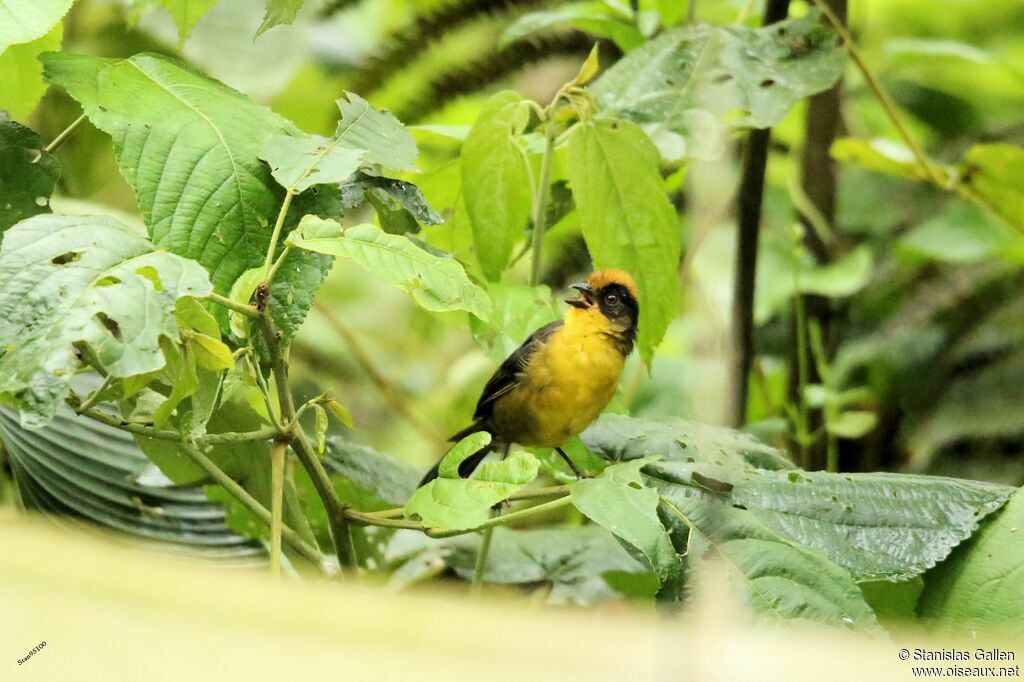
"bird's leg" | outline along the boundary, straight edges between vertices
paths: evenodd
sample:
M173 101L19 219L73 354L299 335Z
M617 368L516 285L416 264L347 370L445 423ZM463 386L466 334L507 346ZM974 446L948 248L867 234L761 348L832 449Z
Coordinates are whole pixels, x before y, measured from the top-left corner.
M574 463L562 449L561 447L554 448L576 476L577 480L584 478L583 474L581 472Z

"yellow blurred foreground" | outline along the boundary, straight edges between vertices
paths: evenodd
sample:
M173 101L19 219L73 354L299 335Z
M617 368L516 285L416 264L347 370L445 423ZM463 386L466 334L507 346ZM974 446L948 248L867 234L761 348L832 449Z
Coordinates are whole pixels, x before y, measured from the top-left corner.
M878 642L816 628L799 631L742 625L728 607L704 604L690 622L658 622L652 614L633 614L624 609L591 611L529 608L520 601L468 601L464 596L392 594L359 585L277 582L264 574L205 568L23 520L0 520L0 680L90 681L287 680L377 681L382 680L587 680L674 680L762 682L911 680L911 665L950 665L899 660L900 648L1015 648L978 636L926 644L916 635ZM17 662L45 640L46 645L20 666ZM1020 665L1024 647L1016 644L1016 664Z

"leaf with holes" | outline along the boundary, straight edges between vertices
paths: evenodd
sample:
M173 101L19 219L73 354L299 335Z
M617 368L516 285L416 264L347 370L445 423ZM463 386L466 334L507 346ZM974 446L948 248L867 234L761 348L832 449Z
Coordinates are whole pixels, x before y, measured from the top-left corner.
M242 273L263 263L284 193L258 155L265 141L274 134L302 135L290 122L231 89L167 57L143 53L124 60L101 59L79 55L48 53L42 57L48 81L63 86L82 106L93 124L112 136L120 171L137 196L139 209L154 245L196 260L208 269L216 292L227 296ZM273 316L286 339L292 336L312 304L312 297L331 266L330 258L305 252L289 254L271 289ZM297 196L284 224L287 233L305 213L340 217L340 191L321 185ZM228 331L228 311L219 307L212 310L223 330Z
M662 461L643 469L663 495L675 500L686 497L705 501L727 498L732 506L750 512L763 526L784 540L818 551L860 580L904 580L922 573L947 557L952 549L975 533L980 521L1004 505L1014 488L995 484L939 477L881 473L859 474L837 474L797 470L771 471L712 464Z
M0 202L0 239L8 228L23 219L42 213L49 213L49 201L61 172L60 164L52 155L44 151L40 137L32 130L18 123L0 118L0 185L3 189L3 198Z
M758 29L734 26L693 25L666 31L620 60L595 82L591 89L605 111L638 123L651 137L668 160L720 155L724 145L705 146L708 133L721 138L715 127L768 127L779 121L797 101L827 89L841 77L846 61L845 50L816 10L805 16Z
M594 522L604 527L641 554L663 585L681 581L682 562L658 516L659 495L655 489L645 487L639 468L650 463L651 457L609 466L599 478L581 480L571 485L571 498L575 507Z
M84 343L113 377L126 377L158 370L166 363L159 346L160 338L179 339L174 312L176 300L184 296L205 296L212 288L206 271L196 262L158 250L144 238L112 218L39 215L24 221L7 231L0 249L0 280L5 283L0 295L0 347L7 350L0 362L0 396L23 411L22 420L26 426L40 427L49 421L70 390L69 383L80 362L75 347Z

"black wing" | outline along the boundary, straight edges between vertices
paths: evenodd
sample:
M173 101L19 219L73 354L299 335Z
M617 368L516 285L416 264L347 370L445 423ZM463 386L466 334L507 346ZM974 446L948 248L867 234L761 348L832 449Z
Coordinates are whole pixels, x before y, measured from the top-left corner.
M523 371L532 356L565 322L559 320L541 327L528 337L524 343L507 358L498 368L485 386L476 407L473 419L478 423L485 421L492 415L495 402L502 396L514 388L518 380L518 374Z

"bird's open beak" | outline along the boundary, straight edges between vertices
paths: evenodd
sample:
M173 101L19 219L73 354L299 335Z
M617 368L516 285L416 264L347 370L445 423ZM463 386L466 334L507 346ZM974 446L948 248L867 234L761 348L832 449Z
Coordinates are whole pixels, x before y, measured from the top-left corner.
M588 309L595 306L594 293L590 286L584 283L571 284L569 288L574 289L580 292L581 297L577 299L566 299L566 302L571 306L582 309Z

